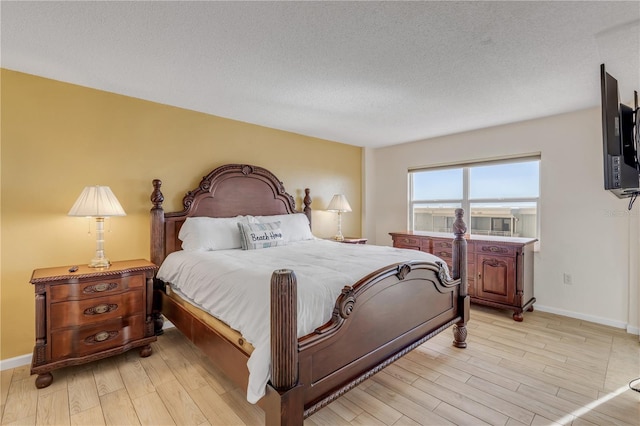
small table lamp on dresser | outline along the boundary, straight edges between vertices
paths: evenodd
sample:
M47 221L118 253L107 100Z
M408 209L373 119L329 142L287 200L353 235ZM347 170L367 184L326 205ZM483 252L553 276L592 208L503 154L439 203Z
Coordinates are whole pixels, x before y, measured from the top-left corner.
M331 200L327 208L327 211L338 212L338 228L337 233L334 237L335 240L340 241L344 241L344 237L341 230L341 214L344 212L351 212L352 210L344 194L335 194Z

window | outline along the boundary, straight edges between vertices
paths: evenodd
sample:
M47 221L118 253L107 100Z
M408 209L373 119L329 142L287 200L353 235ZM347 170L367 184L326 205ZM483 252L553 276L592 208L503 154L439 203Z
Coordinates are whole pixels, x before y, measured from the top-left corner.
M471 234L538 238L539 173L540 157L528 157L516 159L468 164L455 166L413 170L409 171L410 189L410 229L417 231L451 232L455 208L465 209L465 220Z

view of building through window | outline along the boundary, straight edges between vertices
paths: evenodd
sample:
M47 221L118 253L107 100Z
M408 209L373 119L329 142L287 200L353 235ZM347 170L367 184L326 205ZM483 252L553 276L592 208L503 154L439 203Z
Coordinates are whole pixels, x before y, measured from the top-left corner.
M538 231L539 169L540 158L528 158L505 162L478 163L464 166L410 171L410 228L417 231L451 232L455 208L465 208L467 225L471 234L516 237L528 237L537 238Z

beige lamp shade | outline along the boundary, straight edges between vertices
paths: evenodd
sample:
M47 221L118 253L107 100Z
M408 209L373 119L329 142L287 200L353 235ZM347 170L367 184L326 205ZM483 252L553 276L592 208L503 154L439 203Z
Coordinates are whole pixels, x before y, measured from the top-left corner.
M125 216L126 214L116 197L108 186L99 186L89 186L85 187L76 201L67 215L71 216L96 217Z
M335 194L331 200L327 208L328 211L341 212L350 212L352 211L351 207L344 194Z

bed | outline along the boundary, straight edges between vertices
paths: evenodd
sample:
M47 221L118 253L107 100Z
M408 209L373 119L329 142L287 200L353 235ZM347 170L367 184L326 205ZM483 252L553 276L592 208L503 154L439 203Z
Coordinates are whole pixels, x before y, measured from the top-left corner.
M257 403L264 409L266 425L299 425L309 416L413 349L447 328L453 327L453 346L466 348L466 324L469 318L469 299L466 282L466 227L462 219L463 211L458 209L453 229L453 267L450 275L445 264L436 258L423 258L414 252L397 249L388 256L395 261L363 274L354 266L345 268L358 276L339 290L329 312L322 312L328 320L301 336L298 327L299 294L305 294L308 277L314 276L302 264L298 267L285 260L286 250L304 252L303 246L333 245L331 251L358 250L358 246L324 241L306 241L256 251L282 257L285 268L276 268L258 284L270 291L270 302L265 298L269 336L269 363L268 380ZM200 186L184 195L182 212L163 212L163 198L160 179L153 180L151 219L151 261L163 268L174 259L185 256L179 236L184 225L200 218L271 217L275 215L297 215L294 199L275 175L262 167L243 164L229 164L217 168L201 179ZM157 332L161 333L163 315L197 346L241 388L246 390L251 380L247 364L256 350L240 332L181 297L180 290L173 283L156 278L154 294L154 314ZM372 257L377 248L361 246L362 252L341 252L342 258ZM303 213L311 226L311 201L309 189L305 189ZM253 273L262 262L251 261L245 269ZM232 256L223 252L219 254L199 253L201 257ZM298 287L297 268L301 277Z

